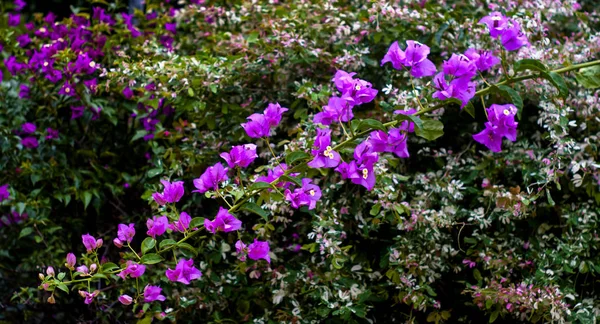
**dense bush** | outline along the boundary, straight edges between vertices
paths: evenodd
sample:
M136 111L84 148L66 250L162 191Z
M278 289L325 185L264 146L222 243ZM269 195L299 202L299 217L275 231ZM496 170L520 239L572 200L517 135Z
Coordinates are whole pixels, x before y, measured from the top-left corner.
M0 27L0 269L0 322L122 322L181 321L281 323L353 322L472 323L500 321L593 323L600 317L598 231L600 196L600 166L597 162L600 112L600 19L593 2L557 1L321 1L146 1L144 11L129 13L125 3L94 0L63 18L50 13L30 14L25 1L2 4Z

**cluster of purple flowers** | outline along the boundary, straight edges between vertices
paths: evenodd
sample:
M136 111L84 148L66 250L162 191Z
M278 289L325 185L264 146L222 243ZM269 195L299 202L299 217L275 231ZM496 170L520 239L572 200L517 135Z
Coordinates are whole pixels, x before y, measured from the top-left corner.
M370 102L374 99L379 90L372 88L372 84L362 79L354 78L355 72L349 73L342 70L338 70L335 75L333 81L337 89L342 94L341 97L333 96L329 99L328 105L324 106L322 112L316 114L313 119L314 122L324 125L329 125L335 122L348 122L354 117L353 112L353 107L362 104Z
M15 224L19 224L28 219L28 214L26 213L20 214L16 211L14 210L4 216L0 217L0 228L4 226L9 226ZM0 196L2 194L1 190L0 192ZM3 187L0 187L0 191L1 189Z
M492 104L487 110L488 120L485 124L485 129L477 134L473 135L474 140L484 145L492 151L495 152L500 152L503 137L505 137L511 141L516 141L518 124L515 120L517 110L515 106L511 104L502 105Z
M291 206L296 209L302 206L308 206L309 211L316 207L316 202L320 199L322 194L320 189L317 185L313 184L311 179L305 177L302 181L302 185L300 188L296 188L293 192L288 189L286 189L284 193L286 200L290 202Z
M213 221L205 218L204 223L205 229L214 234L218 231L227 232L237 231L241 228L242 222L228 212L228 210L220 207L219 211Z
M264 110L263 114L255 113L247 117L248 122L241 124L242 128L245 130L247 135L252 138L265 138L271 136L271 130L277 127L281 121L284 112L288 111L288 109L280 106L278 103L269 103L267 108Z
M237 254L240 261L246 261L246 256L253 260L263 259L270 263L271 260L269 255L270 249L268 242L264 241L258 241L256 238L252 244L246 245L242 240L238 240L235 245Z
M36 125L30 122L27 122L22 125L20 130L16 132L21 138L21 145L25 148L36 148L40 145L38 139L35 135L37 129ZM46 130L45 140L50 140L58 138L59 134L58 130L53 129L48 127Z
M512 51L517 50L524 46L528 46L529 42L526 36L522 30L519 23L513 19L509 19L499 12L493 12L478 22L487 26L491 37L495 39L499 37L504 48L508 51Z

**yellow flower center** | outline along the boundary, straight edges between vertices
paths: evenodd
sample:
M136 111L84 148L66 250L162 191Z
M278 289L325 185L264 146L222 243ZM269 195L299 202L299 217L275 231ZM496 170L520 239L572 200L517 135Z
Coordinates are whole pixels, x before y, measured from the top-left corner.
M44 33L48 30L44 27L42 27L38 30L42 33Z
M360 85L358 85L354 88L358 91L362 89L361 88Z
M46 61L46 62L43 63L43 66L46 67L50 64Z
M367 179L368 175L368 171L366 168L362 170L363 178L363 179Z
M70 93L71 90L68 86L66 89L65 87L65 92L68 93Z
M315 192L312 188L309 192L310 195L313 196L315 195Z
M93 68L97 65L96 64L94 61L91 61L89 64L90 67Z
M504 115L508 116L510 113L511 112L507 109L506 109L503 111Z

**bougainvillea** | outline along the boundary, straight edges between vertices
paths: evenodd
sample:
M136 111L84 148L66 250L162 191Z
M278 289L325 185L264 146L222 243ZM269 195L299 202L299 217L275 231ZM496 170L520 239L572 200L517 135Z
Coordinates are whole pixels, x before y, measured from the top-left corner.
M288 2L145 1L140 9L122 7L120 2L93 1L69 14L31 14L34 7L22 0L3 4L0 45L0 239L7 243L0 248L0 303L10 306L0 316L0 321L135 321L204 319L210 322L301 323L336 322L460 322L513 321L594 323L600 311L597 295L600 187L597 141L600 110L600 16L593 2L557 1L427 1L387 2L292 1Z

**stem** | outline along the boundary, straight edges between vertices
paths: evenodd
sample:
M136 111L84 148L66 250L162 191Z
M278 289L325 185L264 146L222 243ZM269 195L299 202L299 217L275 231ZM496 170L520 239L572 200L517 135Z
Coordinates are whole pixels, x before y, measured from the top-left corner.
M239 181L239 184L242 189L244 194L245 194L245 188L243 184L242 176L241 175L241 171L239 166L236 167Z
M219 197L223 199L226 204L231 208L233 206L225 199L224 195L223 197L218 189L216 192Z
M279 167L283 170L283 168L280 163L278 158L275 154L273 150L270 145L270 143L268 137L266 137L264 138L268 147L270 151L277 163Z
M339 122L344 134L345 134L346 137L349 138L351 137L347 132L342 121L340 120Z
M142 259L140 257L132 247L131 247L129 242L128 241L127 245L130 250L134 253L138 260Z

